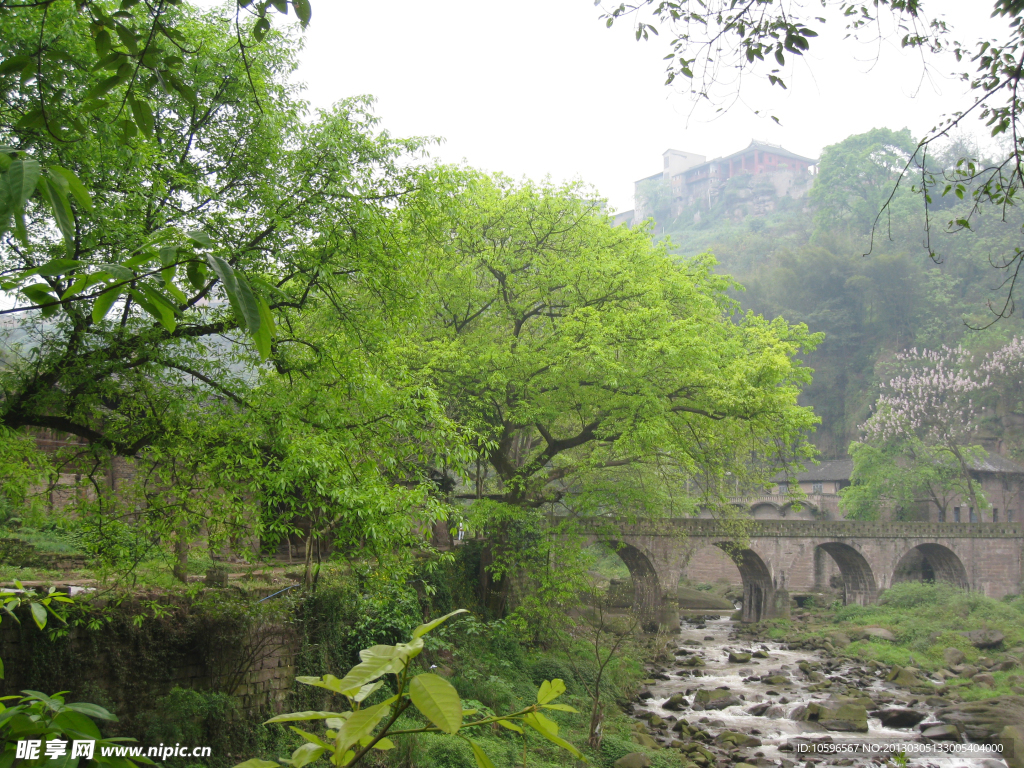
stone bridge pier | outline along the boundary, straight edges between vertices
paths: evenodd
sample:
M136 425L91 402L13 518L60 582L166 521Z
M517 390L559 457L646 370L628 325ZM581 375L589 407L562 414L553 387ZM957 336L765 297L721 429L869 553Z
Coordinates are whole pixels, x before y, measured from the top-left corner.
M638 523L604 521L587 535L588 543L603 541L614 547L632 575L636 607L646 627L657 623L665 602L673 597L687 563L700 550L711 545L724 551L737 566L743 583L742 621L755 622L788 614L790 591L825 591L815 561L826 555L834 561L842 577L843 603L867 605L876 601L880 592L901 581L943 581L996 598L1020 592L1024 565L1024 529L1020 523L886 523L851 521L732 520L726 524L713 520L687 518Z

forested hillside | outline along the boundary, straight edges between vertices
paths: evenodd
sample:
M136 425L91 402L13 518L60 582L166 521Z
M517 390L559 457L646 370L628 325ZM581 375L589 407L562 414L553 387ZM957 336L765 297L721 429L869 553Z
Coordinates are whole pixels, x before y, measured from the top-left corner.
M915 178L911 173L895 188L898 176L917 143L908 131L877 129L825 148L809 198L775 198L772 212L756 216L751 201L773 191L757 177L740 177L727 182L711 209L695 205L671 220L657 222L676 253L688 256L710 250L719 262L718 270L734 277L743 287L734 293L743 309L797 323L826 334L825 341L806 357L815 372L813 383L803 389L802 404L812 405L822 422L813 438L824 457L842 457L868 415L887 365L899 350L961 344L976 353L995 349L1022 332L1020 312L1004 305L1013 269L992 269L1012 257L1020 237L1021 211L977 210L970 219L970 230L949 223L971 214L969 188L962 201L955 192L933 199L926 212L923 197L913 189ZM1002 404L986 422L986 437L1003 440L1002 450L1019 458L1020 448L1012 433L1010 406ZM968 139L952 140L941 155L929 159L927 171L952 177L958 158L978 156Z

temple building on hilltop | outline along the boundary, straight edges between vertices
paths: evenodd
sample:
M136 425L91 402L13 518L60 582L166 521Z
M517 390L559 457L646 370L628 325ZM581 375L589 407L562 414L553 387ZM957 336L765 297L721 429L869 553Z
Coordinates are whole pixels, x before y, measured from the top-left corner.
M753 139L747 148L727 156L709 160L703 155L668 148L663 154L663 170L635 182L635 210L616 215L616 223L637 224L654 215L643 193L644 187L653 182L660 182L668 186L671 192L671 217L678 216L684 209L697 204L706 210L714 206L719 199L722 189L730 179L746 176L752 181L760 177L773 196L799 198L808 193L816 168L817 160L796 154L778 145ZM762 202L748 212L754 215L773 209ZM748 189L739 193L738 198L742 200L758 196Z

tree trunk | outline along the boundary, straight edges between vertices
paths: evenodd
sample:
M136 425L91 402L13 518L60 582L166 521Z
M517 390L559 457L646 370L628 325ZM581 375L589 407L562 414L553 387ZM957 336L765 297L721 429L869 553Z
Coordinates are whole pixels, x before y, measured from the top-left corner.
M183 523L179 528L176 535L174 547L176 558L176 562L172 570L172 573L175 579L187 584L188 580L188 563L189 545L187 537L187 526Z

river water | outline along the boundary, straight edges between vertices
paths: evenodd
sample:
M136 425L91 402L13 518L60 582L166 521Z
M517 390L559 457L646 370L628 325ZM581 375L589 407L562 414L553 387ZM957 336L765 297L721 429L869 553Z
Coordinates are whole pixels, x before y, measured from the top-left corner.
M679 718L714 735L727 730L753 735L761 740L761 746L742 748L730 757L758 766L817 765L877 766L883 764L888 743L904 745L909 758L908 766L942 768L1005 768L1006 763L993 752L969 757L914 756L923 742L919 728L885 728L877 717L868 717L868 733L830 732L817 723L791 719L794 712L811 702L827 702L831 697L830 690L810 691L813 683L798 666L802 662L819 663L824 677L847 686L847 695L865 694L881 706L905 708L927 713L924 723L936 723L933 705L885 681L883 672L847 661L839 663L826 655L805 649L789 650L784 644L740 639L734 635L735 624L723 616L685 617L673 644L677 655L675 663L651 666L652 675L667 676L669 680L655 680L646 687L652 697L637 703L634 715L643 719L646 711L669 721L660 734L655 728L650 733L664 744L679 736L669 729ZM726 687L743 702L717 711L694 711L689 705L680 711L671 711L664 706L673 694L683 693L687 702L692 705L696 690ZM821 754L800 753L800 742L823 740L833 743L823 749L842 750L855 743L866 744L872 752ZM729 651L746 652L764 650L769 657L742 663L729 663ZM768 684L751 678L785 674L791 680L788 685ZM680 666L692 654L680 654L681 650L695 652L706 664L695 669ZM776 705L760 716L748 713L757 704Z

